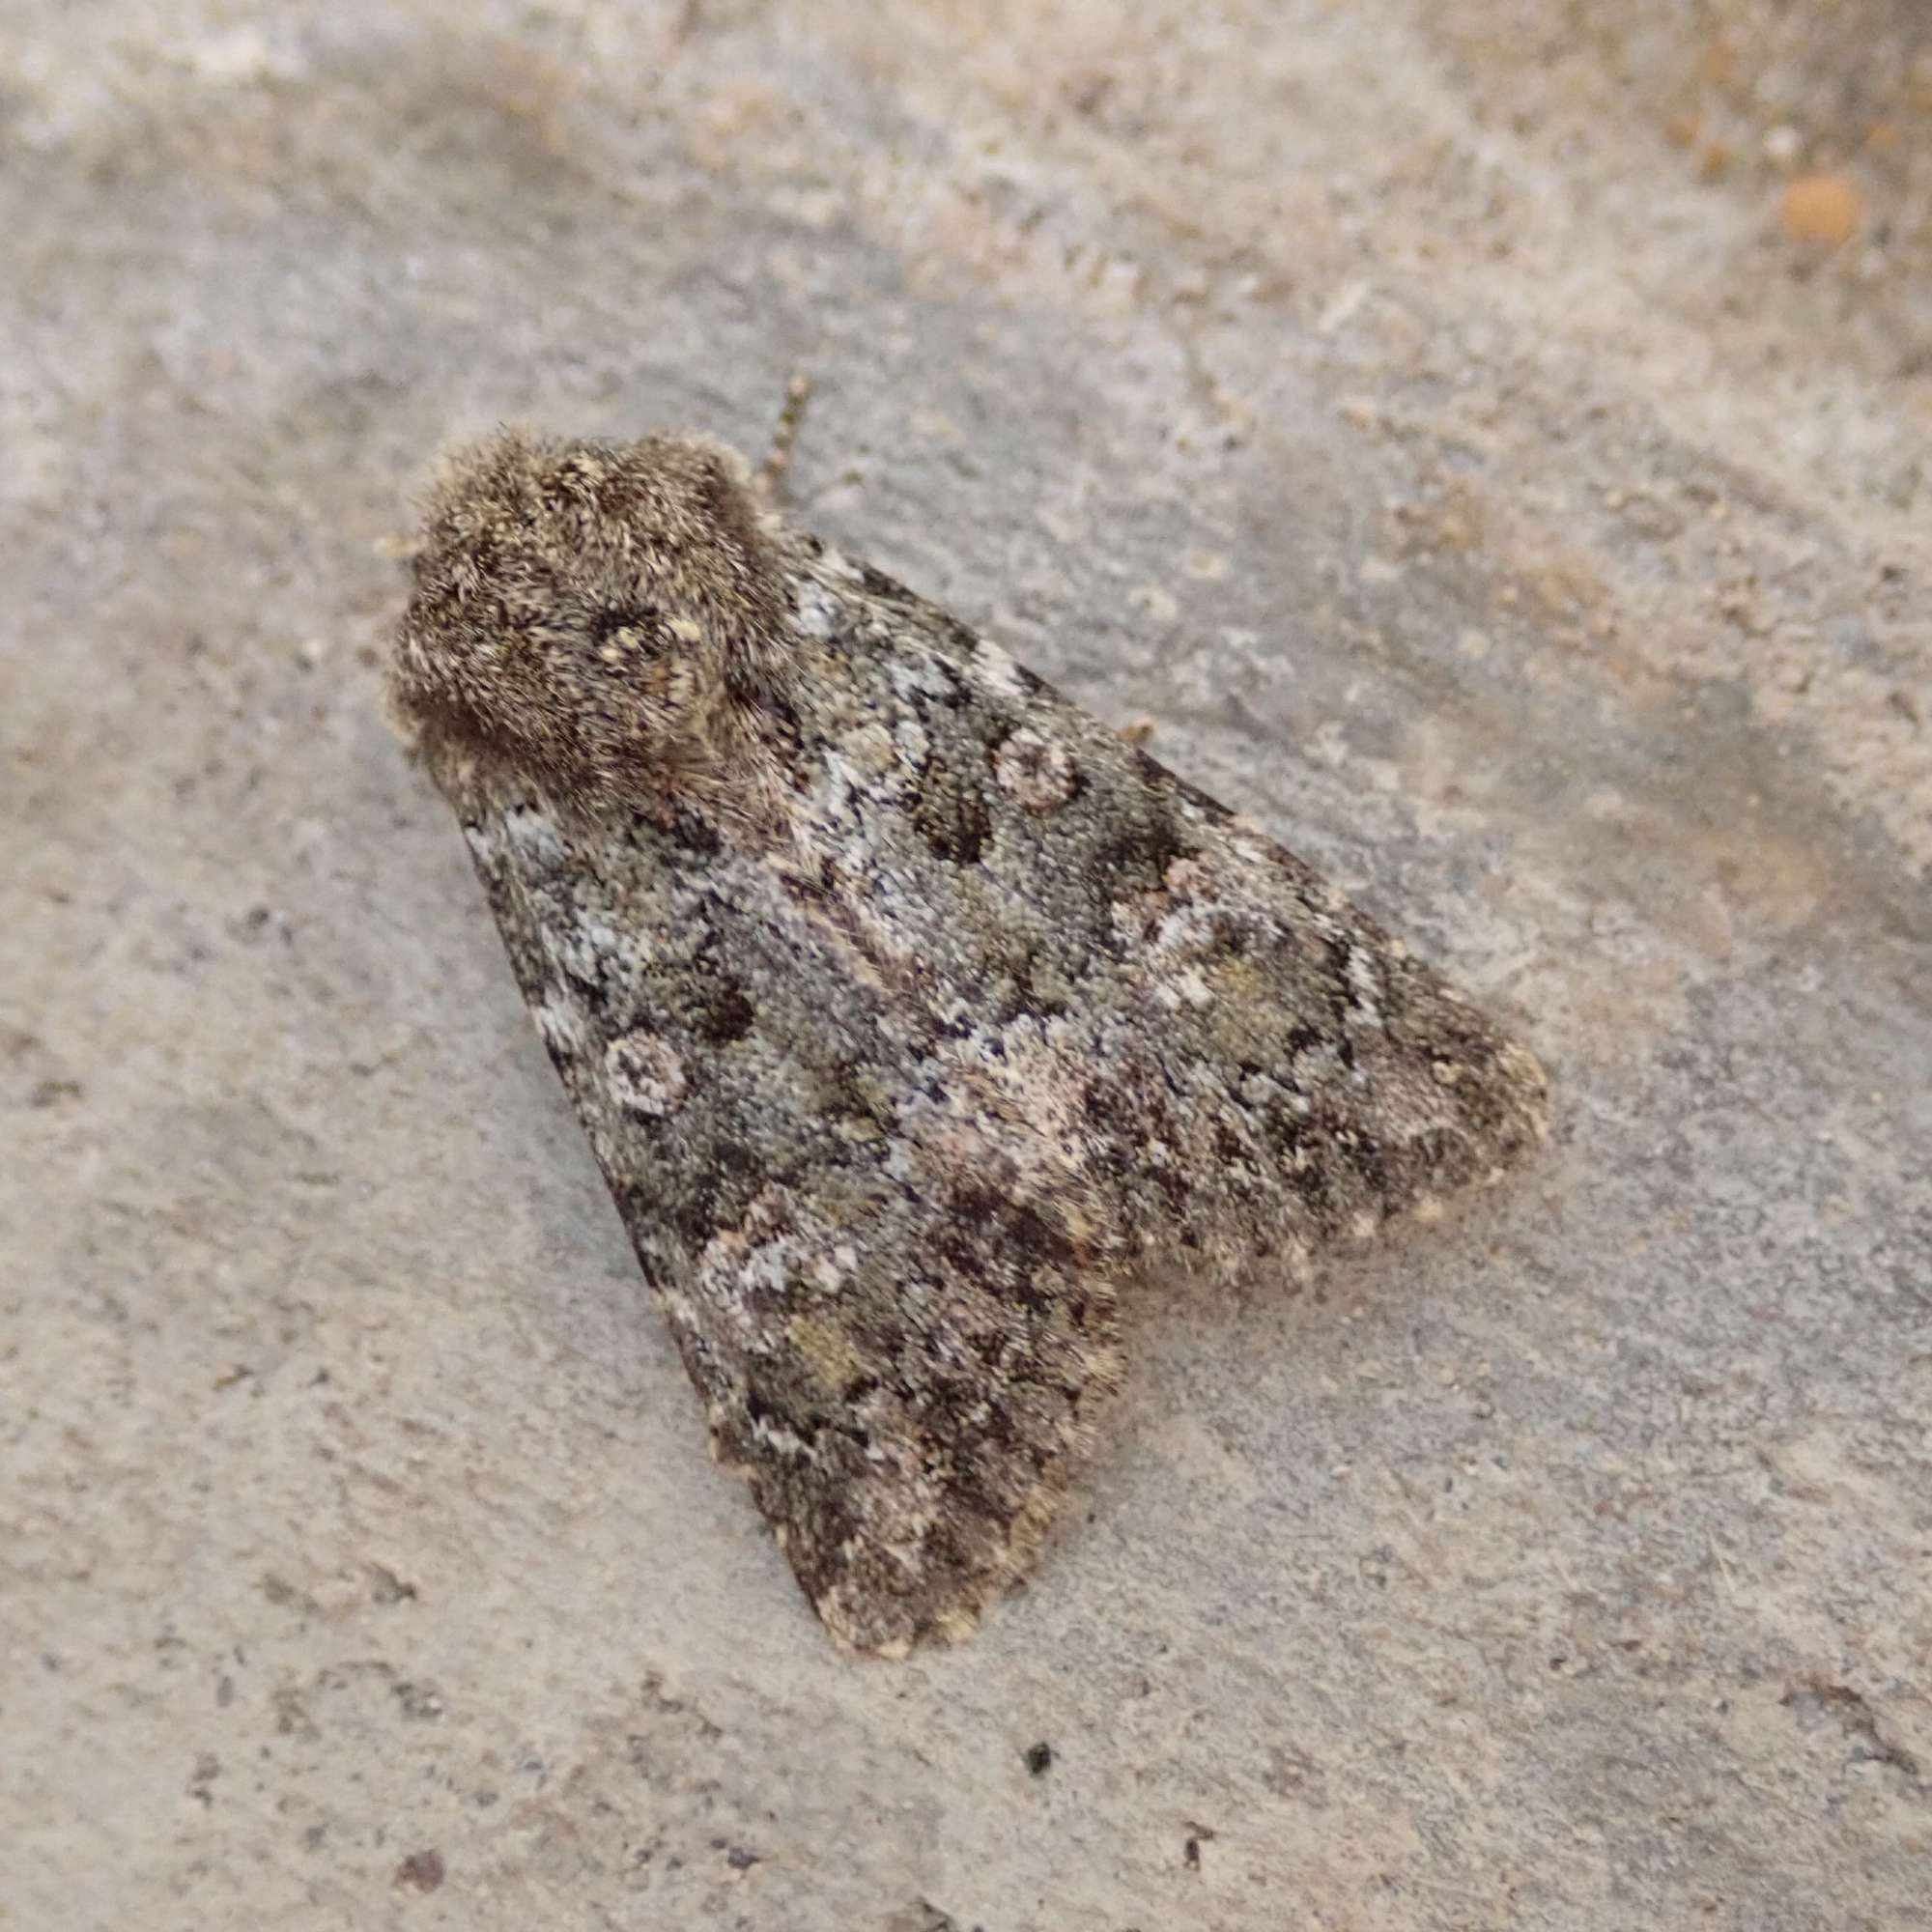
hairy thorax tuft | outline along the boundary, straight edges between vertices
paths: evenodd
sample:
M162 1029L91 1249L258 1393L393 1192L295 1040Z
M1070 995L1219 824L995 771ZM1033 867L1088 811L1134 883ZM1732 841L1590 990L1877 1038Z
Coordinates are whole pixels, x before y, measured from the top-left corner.
M694 793L726 794L748 779L762 723L785 708L788 659L781 537L765 514L740 460L719 444L659 437L626 444L543 440L512 429L456 453L434 488L389 680L402 721L433 755L470 755L513 764L561 805L581 812L623 808L656 812Z

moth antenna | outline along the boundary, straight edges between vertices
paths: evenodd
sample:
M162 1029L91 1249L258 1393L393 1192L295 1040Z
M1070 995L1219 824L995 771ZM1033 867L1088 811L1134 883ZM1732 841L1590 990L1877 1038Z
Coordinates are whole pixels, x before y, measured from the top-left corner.
M763 501L776 505L785 501L785 482L811 390L810 379L802 371L795 371L787 381L786 391L768 453L753 476L753 488Z

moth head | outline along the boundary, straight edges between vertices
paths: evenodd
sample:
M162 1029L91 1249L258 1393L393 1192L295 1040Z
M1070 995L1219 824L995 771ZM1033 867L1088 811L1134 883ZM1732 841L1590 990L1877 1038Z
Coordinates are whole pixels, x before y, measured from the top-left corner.
M659 437L626 444L552 440L510 430L452 454L432 491L390 672L390 696L406 727L428 749L509 761L565 806L650 810L728 775L764 709L782 701L786 683L785 587L777 532L734 453L702 440Z

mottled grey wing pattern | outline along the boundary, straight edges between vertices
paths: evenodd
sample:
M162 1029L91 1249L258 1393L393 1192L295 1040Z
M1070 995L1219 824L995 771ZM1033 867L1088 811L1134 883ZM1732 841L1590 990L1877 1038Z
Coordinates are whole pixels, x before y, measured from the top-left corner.
M1032 1556L1115 1369L1112 1282L1131 1260L1160 1250L1224 1268L1263 1255L1291 1263L1496 1177L1543 1132L1543 1076L1534 1060L1303 867L929 604L786 526L750 494L734 459L692 440L565 445L505 436L460 459L434 504L393 678L399 706L464 822L525 993L565 1079L707 1409L720 1456L742 1468L827 1628L857 1648L895 1651L924 1634L957 1634Z
M857 1648L893 1651L924 1633L958 1633L1033 1554L1115 1365L1110 1236L1090 1183L1064 1148L1027 1118L1016 1087L964 1054L955 1026L868 956L829 899L775 856L726 852L701 824L575 827L500 772L475 772L451 787L518 977L705 1404L719 1458L742 1469L827 1628Z
M1223 1267L1271 1255L1296 1266L1333 1238L1364 1238L1393 1214L1434 1215L1453 1192L1497 1179L1544 1131L1544 1077L1533 1058L1301 863L953 620L872 570L821 550L800 602L809 702L794 833L820 854L833 889L875 939L910 960L945 958L970 1011L977 1051L999 1056L1009 1015L1043 1037L1061 1068L1052 1107L1131 1246L1179 1250Z

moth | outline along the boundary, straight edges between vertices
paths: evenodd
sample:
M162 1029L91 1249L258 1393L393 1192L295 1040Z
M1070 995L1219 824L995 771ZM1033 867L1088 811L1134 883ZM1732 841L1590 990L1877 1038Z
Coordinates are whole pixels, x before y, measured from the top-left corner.
M505 431L448 457L431 495L388 677L394 710L460 820L525 997L564 1081L706 1411L716 1455L742 1471L819 1618L841 1645L896 1656L923 1637L957 1638L1031 1562L1119 1374L1116 1285L1157 1257L1223 1272L1263 1262L1303 1272L1315 1255L1497 1179L1545 1134L1546 1078L1535 1058L1311 869L938 608L789 523L765 473L697 436L603 443Z

